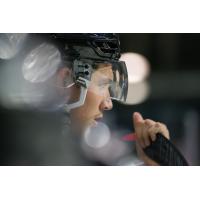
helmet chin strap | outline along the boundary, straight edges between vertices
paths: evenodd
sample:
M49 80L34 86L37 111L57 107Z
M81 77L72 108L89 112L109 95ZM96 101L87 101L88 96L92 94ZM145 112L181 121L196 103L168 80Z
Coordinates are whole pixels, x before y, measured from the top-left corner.
M85 102L86 97L88 89L90 82L89 80L88 82L88 80L81 77L79 77L79 80L78 78L77 82L80 86L81 91L80 92L80 97L78 101L74 103L69 104L65 104L64 107L64 112L65 110L68 114L72 109L77 108L83 105ZM83 87L83 83L84 81L84 85Z
M69 104L65 104L64 106L64 110L69 113L72 109L82 106L84 104L87 92L88 89L83 87L84 86L81 86L80 97L78 101L74 103Z

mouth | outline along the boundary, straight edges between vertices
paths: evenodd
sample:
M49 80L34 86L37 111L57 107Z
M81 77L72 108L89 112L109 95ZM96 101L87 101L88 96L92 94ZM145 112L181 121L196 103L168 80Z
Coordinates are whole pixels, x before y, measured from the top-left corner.
M99 122L102 122L102 117L99 117L94 119L92 124L93 126L97 126Z

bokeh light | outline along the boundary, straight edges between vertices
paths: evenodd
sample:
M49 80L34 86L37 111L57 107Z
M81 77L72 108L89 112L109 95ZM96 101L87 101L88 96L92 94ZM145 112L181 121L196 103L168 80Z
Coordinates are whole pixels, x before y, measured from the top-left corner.
M98 121L98 125L87 130L82 138L82 142L81 147L85 155L90 159L96 161L101 162L107 165L116 165L120 158L130 152L130 148L127 146L128 145L119 139L121 138L116 137L116 135L111 134L109 129L107 125L103 123L99 122Z
M150 93L150 87L147 81L143 81L141 82L129 84L128 93L127 98L125 104L128 104L132 105L141 103L145 101L148 97Z
M61 56L59 51L56 47L51 44L46 43L42 43L37 47L30 52L25 59L22 68L22 70L24 78L29 81L34 83L43 82L45 81L53 75L57 71L58 67L61 62Z
M84 136L84 142L89 146L93 148L100 148L104 146L109 142L111 135L109 129L106 124L102 123L103 122L98 122L97 125L90 127L85 131Z
M149 62L143 55L136 53L129 52L127 53L123 53L120 59L120 60L125 61L127 67L129 84L128 86L128 90L127 99L125 103L126 104L135 105L133 104L138 104L143 102L148 98L150 91L150 87L147 81L148 80L146 80L150 73L150 66Z
M136 53L123 53L121 56L120 60L123 61L125 61L127 68L129 80L129 83L135 83L143 81L149 75L150 71L150 65L148 61L143 55Z
M0 58L3 59L10 59L14 57L21 49L21 48L23 45L27 36L27 34L23 33L4 33L0 34Z

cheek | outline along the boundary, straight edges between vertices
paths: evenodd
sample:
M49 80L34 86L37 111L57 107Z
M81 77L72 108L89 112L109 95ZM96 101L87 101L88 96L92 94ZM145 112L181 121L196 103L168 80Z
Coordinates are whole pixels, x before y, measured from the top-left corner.
M89 120L95 116L95 115L99 114L99 108L101 100L101 97L100 97L95 94L91 92L88 92L86 97L84 105L78 108L73 110L72 113L72 117L80 121L85 121Z
M98 96L91 92L88 92L86 97L84 105L81 107L82 111L82 113L86 118L95 117L93 116L99 113L99 107L101 100Z
M88 91L85 102L84 106L85 104L85 107L89 108L91 107L95 109L95 108L98 109L101 101L101 97L97 96L95 93Z

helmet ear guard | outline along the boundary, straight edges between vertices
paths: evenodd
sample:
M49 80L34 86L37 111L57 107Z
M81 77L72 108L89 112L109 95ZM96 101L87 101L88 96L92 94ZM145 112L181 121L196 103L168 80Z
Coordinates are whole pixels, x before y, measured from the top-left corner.
M71 109L79 107L83 105L85 101L86 96L90 82L93 70L91 65L82 61L78 60L74 60L73 65L73 76L72 74L75 83L80 86L80 97L78 101L74 103L68 104L67 103L64 107L65 111L70 112Z
M90 82L93 70L92 65L89 64L79 60L74 60L73 65L73 76L75 83L77 83L79 85L85 87L83 88L88 88L89 86L89 82Z

